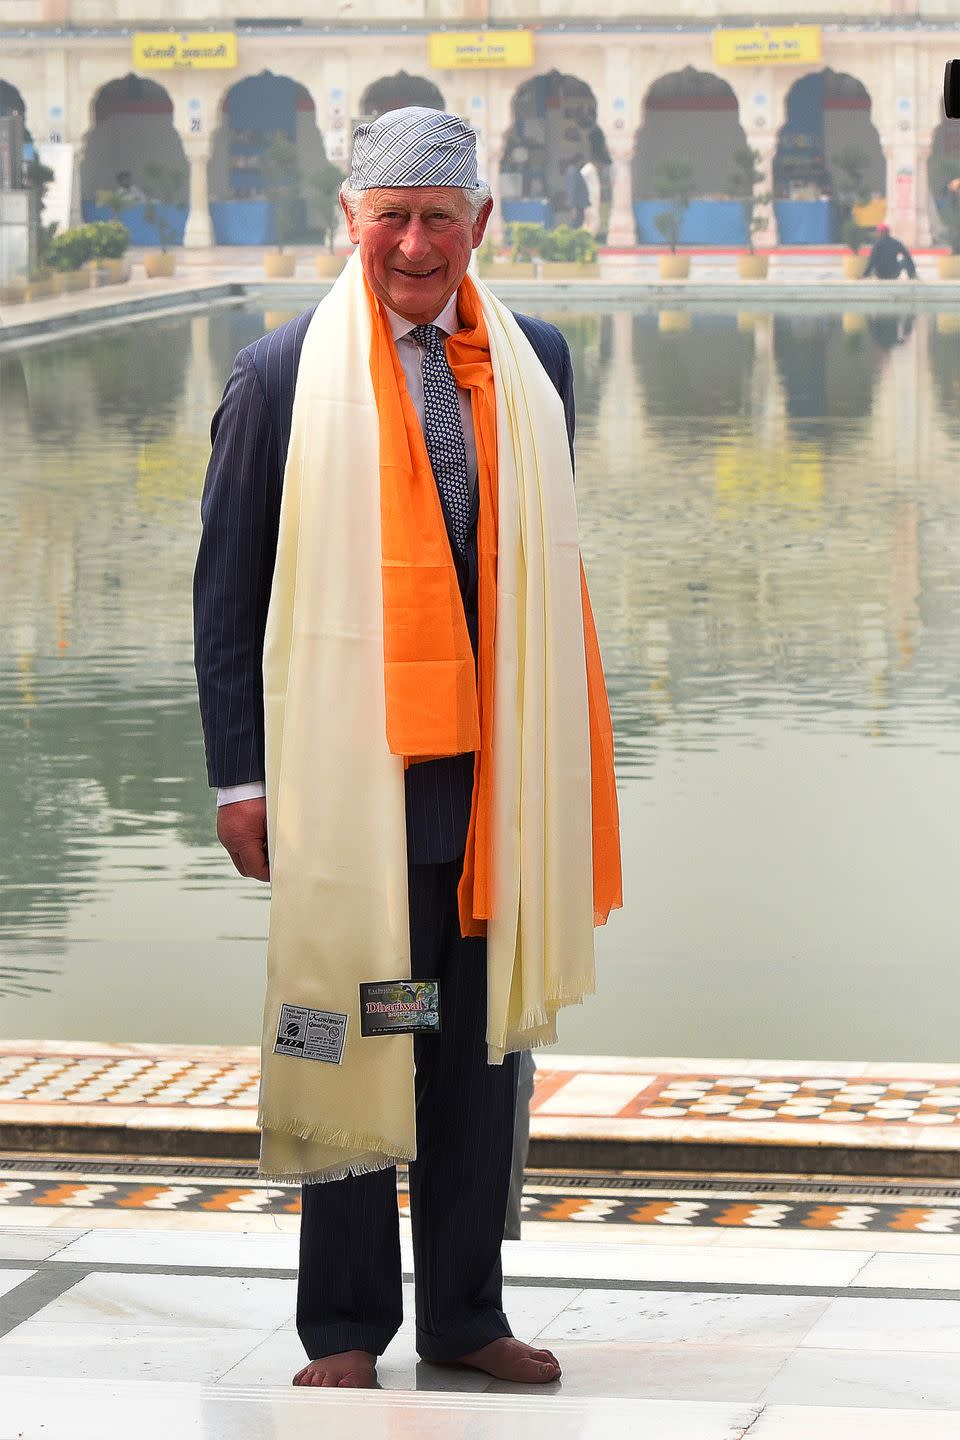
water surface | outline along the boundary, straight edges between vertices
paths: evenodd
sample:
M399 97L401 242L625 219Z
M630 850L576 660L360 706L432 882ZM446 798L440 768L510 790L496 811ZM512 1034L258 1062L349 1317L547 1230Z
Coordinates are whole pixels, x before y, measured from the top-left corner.
M665 1055L954 1060L960 997L960 907L957 903L960 794L960 335L953 316L845 316L806 310L770 313L547 310L571 340L578 380L578 487L583 545L608 675L617 742L627 905L598 937L599 995L562 1018L564 1050ZM209 421L236 350L281 318L253 307L160 321L0 357L0 605L0 807L3 816L0 1034L23 1037L254 1042L259 1033L266 892L236 876L214 839L214 811L205 778L191 661L190 588Z

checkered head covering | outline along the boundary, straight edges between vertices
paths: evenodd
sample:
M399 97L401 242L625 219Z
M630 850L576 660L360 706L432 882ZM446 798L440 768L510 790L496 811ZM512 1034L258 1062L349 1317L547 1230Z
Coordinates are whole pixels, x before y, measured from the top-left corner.
M459 116L432 109L412 106L386 112L373 121L359 125L354 134L350 188L360 190L382 187L447 186L469 189L478 187L476 134Z

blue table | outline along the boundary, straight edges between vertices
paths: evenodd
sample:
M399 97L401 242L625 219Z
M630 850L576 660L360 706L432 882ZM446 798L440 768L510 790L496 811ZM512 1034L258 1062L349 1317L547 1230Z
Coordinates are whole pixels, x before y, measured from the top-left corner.
M693 200L685 214L678 243L689 245L742 246L749 240L743 206L737 201ZM655 199L635 202L633 206L639 244L665 244L664 238L656 227L655 217L671 208L667 202Z
M145 205L140 203L122 212L121 221L130 233L130 243L135 246L156 248L161 243L157 227L147 222L144 217ZM182 245L188 210L187 206L157 205L156 209L167 221L173 233L173 237L169 243L176 245ZM110 210L85 201L82 207L83 220L87 223L113 220L114 216Z

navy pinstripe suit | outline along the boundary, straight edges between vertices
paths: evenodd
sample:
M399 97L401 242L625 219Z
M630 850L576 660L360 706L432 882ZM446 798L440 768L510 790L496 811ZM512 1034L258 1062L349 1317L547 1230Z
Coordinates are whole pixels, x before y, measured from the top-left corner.
M486 942L460 937L456 897L473 790L472 754L410 766L405 778L412 970L415 977L441 980L443 1034L415 1039L418 1161L409 1168L417 1292L417 1349L425 1359L453 1359L511 1332L501 1309L500 1252L510 1171L518 1056L495 1068L486 1064ZM195 657L210 785L228 786L264 779L262 651L277 540L281 493L298 365L311 310L240 352L212 425L213 450L202 497L202 535L194 581ZM301 1338L311 1359L352 1348L382 1353L402 1320L396 1176L389 1170L329 1184L304 1186L297 1319ZM555 327L537 318L516 317L563 401L572 454L574 427L573 376L567 343ZM477 496L465 555L452 548L470 636L477 650Z

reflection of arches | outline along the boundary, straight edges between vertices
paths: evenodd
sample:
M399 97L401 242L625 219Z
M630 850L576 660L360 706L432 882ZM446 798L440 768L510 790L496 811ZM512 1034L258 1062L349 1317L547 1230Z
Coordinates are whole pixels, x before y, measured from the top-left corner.
M188 165L182 143L173 123L173 104L167 91L159 83L131 74L102 86L93 103L92 126L87 135L81 167L81 190L84 220L109 219L111 211L97 207L97 195L103 191L126 190L135 204L122 216L134 244L156 244L157 231L143 220L143 200L146 167L156 164L183 176L183 192L186 196ZM186 206L171 207L170 218L180 241L187 213Z
M886 193L886 164L877 130L871 120L871 98L866 88L856 77L828 69L803 76L788 91L785 122L779 134L773 169L781 243L816 243L835 239L841 218L834 203L834 186L831 174L831 159L844 148L862 151L865 158L865 186L876 198ZM819 211L791 211L786 206L791 203L810 206L819 205Z
M392 110L412 106L441 110L445 109L444 98L437 86L423 77L408 74L404 69L394 75L382 77L370 84L361 96L360 111L363 117L373 119Z
M665 76L653 83L645 99L643 125L637 130L632 170L634 211L640 241L663 243L653 219L664 202L654 202L655 179L658 168L667 159L684 158L693 165L695 201L687 213L681 237L685 243L741 244L745 237L742 205L725 200L735 150L747 143L740 123L737 97L729 84L717 76L689 67Z
M736 315L696 315L690 327L679 331L661 330L656 315L634 315L632 328L634 365L643 385L648 415L726 418L739 417L750 411L755 339L753 332L739 329Z
M828 447L842 434L844 444L859 441L860 433L822 424L825 419L867 419L871 414L874 389L878 373L877 352L869 332L850 335L844 333L840 315L808 316L799 317L774 316L774 355L783 386L788 415L794 423L794 432Z
M606 197L610 158L603 132L597 122L597 101L590 87L577 77L554 70L530 79L518 88L512 102L513 122L506 138L500 173L503 218L509 221L527 219L552 224L555 219L568 220L571 208L568 192L567 173L572 164L579 168L589 160L595 164L601 176L602 198Z
M322 135L317 127L315 104L305 86L288 77L265 72L239 81L228 90L222 102L219 126L214 136L208 174L212 215L218 244L265 244L272 239L271 206L266 197L262 160L274 137L280 133L296 144L303 206L298 239L306 239L310 225L312 198L310 177L319 171L326 158Z

